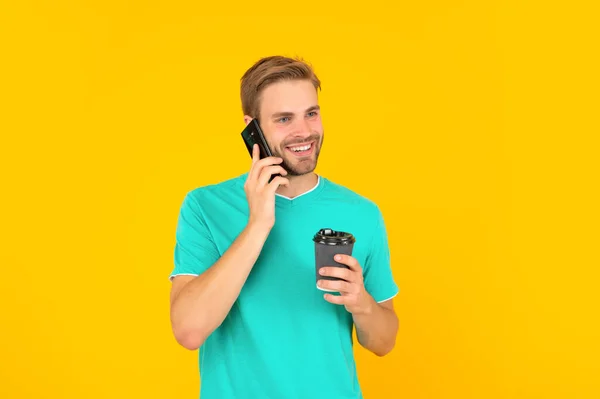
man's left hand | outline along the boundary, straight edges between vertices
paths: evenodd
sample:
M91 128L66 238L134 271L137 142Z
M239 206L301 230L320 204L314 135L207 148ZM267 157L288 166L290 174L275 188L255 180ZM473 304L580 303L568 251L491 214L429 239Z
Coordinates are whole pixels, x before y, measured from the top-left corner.
M352 256L341 254L337 254L334 259L337 262L347 265L349 269L331 266L323 267L319 270L321 275L339 278L343 280L328 280L320 279L318 285L322 288L339 292L340 296L329 294L324 295L325 300L334 304L344 305L347 311L353 314L369 314L374 304L374 300L367 292L364 286L362 268L357 260Z

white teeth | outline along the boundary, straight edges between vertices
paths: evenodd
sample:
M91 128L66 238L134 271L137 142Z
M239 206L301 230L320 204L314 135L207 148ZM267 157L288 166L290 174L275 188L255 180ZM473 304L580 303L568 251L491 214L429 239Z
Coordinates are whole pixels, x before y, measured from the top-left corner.
M290 147L291 150L296 152L308 150L311 146L310 144L308 145L296 147Z

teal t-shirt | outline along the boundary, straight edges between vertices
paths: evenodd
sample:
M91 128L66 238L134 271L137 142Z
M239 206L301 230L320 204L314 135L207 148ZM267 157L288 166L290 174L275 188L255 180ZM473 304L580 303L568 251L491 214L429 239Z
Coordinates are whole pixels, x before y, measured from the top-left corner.
M200 399L353 399L362 398L353 355L352 318L343 305L330 304L323 297L324 292L316 288L314 234L323 227L352 233L356 238L353 255L362 266L366 290L379 302L391 299L399 292L392 276L386 230L382 216L376 204L344 187L320 176L317 185L311 190L293 199L276 195L275 224L238 298L224 321L206 340L199 350ZM220 183L197 188L187 193L181 207L177 225L173 275L199 275L217 261L246 226L249 214L247 201L243 187L247 173Z

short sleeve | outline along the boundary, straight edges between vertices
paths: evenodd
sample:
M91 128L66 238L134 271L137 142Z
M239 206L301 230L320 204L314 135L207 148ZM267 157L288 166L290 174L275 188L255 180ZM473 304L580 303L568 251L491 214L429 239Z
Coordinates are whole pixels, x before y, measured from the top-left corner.
M197 276L205 271L217 261L220 255L205 221L199 204L192 191L186 195L180 208L177 223L175 235L176 240L174 250L174 268L169 277L170 281L175 275L192 275Z
M375 220L374 227L371 238L371 242L363 269L364 281L366 291L374 298L376 302L382 302L392 298L398 294L399 288L394 280L391 268L390 253L386 228L383 217L378 207L374 216Z

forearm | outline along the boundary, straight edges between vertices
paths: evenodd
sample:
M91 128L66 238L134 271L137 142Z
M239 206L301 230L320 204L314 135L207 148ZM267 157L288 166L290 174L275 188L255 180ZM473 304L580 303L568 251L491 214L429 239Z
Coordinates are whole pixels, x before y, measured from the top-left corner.
M398 319L394 311L379 304L370 296L368 296L370 304L367 308L366 312L358 314L354 314L353 318L356 329L358 341L362 346L379 356L383 356L390 352L395 345L398 328Z
M249 224L240 234L219 260L203 273L186 284L180 291L172 302L171 317L174 333L182 344L190 349L194 349L202 345L205 340L224 320L240 293L251 270L259 255L270 230Z

